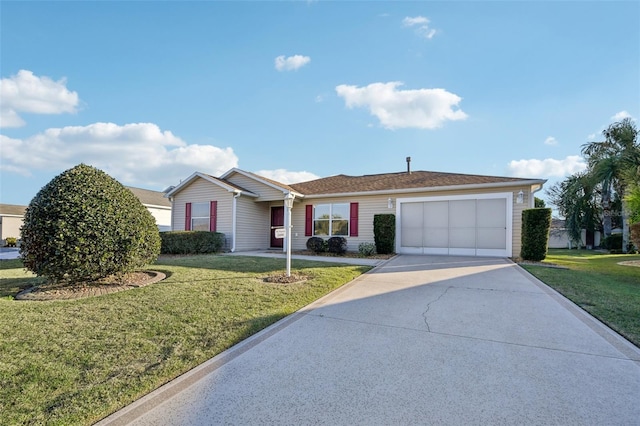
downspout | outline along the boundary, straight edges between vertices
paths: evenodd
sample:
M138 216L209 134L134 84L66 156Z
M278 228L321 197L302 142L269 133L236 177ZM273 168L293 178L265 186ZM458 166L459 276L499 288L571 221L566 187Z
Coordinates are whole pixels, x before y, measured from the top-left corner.
M535 201L534 203L535 198L534 194L538 192L543 189L543 184L537 184L537 189L532 189L530 193L529 208L535 207Z
M232 242L231 253L235 252L236 248L236 227L237 219L236 221L237 211L237 199L240 197L241 193L237 191L233 198L232 203Z

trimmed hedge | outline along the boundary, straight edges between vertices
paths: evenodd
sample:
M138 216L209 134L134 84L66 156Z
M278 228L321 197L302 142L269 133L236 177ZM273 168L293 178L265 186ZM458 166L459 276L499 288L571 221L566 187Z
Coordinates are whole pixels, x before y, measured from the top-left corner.
M52 281L66 280L70 282L90 281L116 274L122 274L142 268L156 259L160 250L159 232L154 218L133 193L106 173L88 165L81 164L62 173L54 178L38 192L27 207L21 232L22 239L20 251L25 268Z
M319 253L326 252L328 248L328 245L326 241L320 237L312 237L307 240L306 245L307 249L314 252L315 253Z
M623 236L620 232L619 234L613 234L609 236L602 239L600 244L602 248L609 250L616 251L621 251L623 243Z
M535 208L523 210L522 217L521 258L525 260L540 261L546 258L550 228L552 211L550 208Z
M194 254L215 253L220 251L224 246L225 242L225 238L223 233L205 231L169 231L160 234L162 242L161 249L161 254Z
M334 254L343 255L347 250L347 241L345 237L335 236L328 239L327 244L327 248L329 252Z
M376 252L380 254L389 254L394 253L395 247L395 214L376 214L374 217L374 237Z

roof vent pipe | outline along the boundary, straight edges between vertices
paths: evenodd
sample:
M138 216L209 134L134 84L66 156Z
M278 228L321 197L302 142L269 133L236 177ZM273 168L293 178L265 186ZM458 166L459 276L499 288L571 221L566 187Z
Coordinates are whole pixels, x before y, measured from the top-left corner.
M411 174L410 161L411 163L411 157L406 157L407 167L407 173L410 174Z

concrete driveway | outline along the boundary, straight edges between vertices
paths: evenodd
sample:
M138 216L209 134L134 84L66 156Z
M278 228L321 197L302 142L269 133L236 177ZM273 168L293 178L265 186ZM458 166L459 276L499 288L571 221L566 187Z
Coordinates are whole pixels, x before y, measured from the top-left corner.
M640 421L640 350L507 260L493 259L402 255L394 259L220 355L101 422L107 424L165 425L262 424L297 425L484 424L638 425Z

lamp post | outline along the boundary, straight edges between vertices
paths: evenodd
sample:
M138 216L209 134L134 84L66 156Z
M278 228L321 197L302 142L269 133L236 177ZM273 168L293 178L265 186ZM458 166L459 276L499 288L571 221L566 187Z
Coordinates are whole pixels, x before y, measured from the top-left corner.
M286 232L286 276L289 277L291 276L291 229L292 231L291 216L292 218L291 212L295 196L288 192L284 199L284 203L287 210L287 218L286 223L287 227Z

